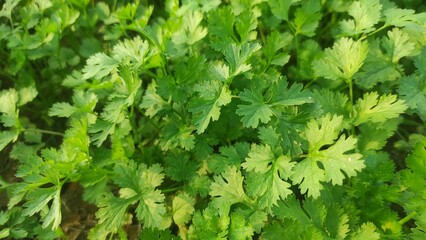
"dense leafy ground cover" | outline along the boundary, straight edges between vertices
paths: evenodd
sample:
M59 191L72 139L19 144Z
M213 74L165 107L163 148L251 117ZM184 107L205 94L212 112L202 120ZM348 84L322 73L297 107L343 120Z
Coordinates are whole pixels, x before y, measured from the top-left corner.
M134 1L46 0L5 0L0 9L0 135L1 165L0 238L79 239L364 239L426 239L426 4L419 0L382 1L376 0L181 0Z

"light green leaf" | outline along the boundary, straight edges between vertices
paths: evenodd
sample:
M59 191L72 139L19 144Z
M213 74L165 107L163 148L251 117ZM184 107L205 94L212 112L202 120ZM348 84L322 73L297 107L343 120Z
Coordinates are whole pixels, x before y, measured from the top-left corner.
M110 57L103 53L99 53L92 55L87 61L86 65L83 69L83 79L88 79L92 78L101 79L109 74L115 69L118 67L119 61L115 60L115 59Z
M231 206L232 205L239 202L244 203L251 203L251 201L244 191L243 186L243 182L244 178L241 173L237 168L233 167L229 167L226 171L221 174L221 176L215 176L213 182L210 187L211 190L209 194L213 197L212 204L217 208L227 214Z
M204 38L207 34L207 29L202 26L201 22L203 19L203 13L199 11L188 11L183 17L181 27L180 25L179 30L172 35L172 40L176 45L183 44L192 45L197 42Z
M413 52L415 50L415 46L413 42L410 41L410 38L408 34L404 31L397 28L395 28L390 31L388 31L388 38L384 38L383 45L387 53L391 58L392 63L396 63L403 57L410 56Z
M341 38L335 42L332 48L325 49L324 54L320 59L313 61L312 66L316 75L332 80L336 80L341 79L346 80L350 80L355 73L361 68L367 55L368 50L368 46L366 42L359 41L355 41L349 38Z
M189 105L189 111L194 114L193 123L197 129L197 133L200 134L204 132L207 128L210 122L218 120L220 115L220 110L222 106L225 106L231 102L232 96L230 91L227 85L223 85L218 82L209 82L201 89L205 89L206 86L209 91L203 92L200 91L201 98L196 98L191 101Z
M19 134L17 131L1 131L0 134L0 151L1 151L11 142L12 142L16 141Z
M139 108L145 109L145 111L146 115L152 118L153 117L159 112L164 109L165 109L168 103L159 95L158 95L156 90L157 86L155 81L153 81L148 87L142 100L142 102L139 106Z
M293 22L295 30L295 34L301 34L310 37L314 36L320 20L322 16L321 12L321 6L319 0L309 0L302 3L301 7L298 8L295 13L295 18Z
M173 218L174 222L178 225L183 225L187 223L191 218L191 216L194 212L195 208L194 210L195 199L185 193L181 193L174 197L172 204L173 214Z
M224 55L226 60L229 65L230 71L230 76L235 76L245 72L251 69L251 65L246 63L250 56L257 51L261 49L261 45L257 43L245 43L240 46L235 44L230 44L223 52Z
M380 234L376 232L377 228L376 227L373 223L369 222L365 223L364 222L358 230L353 234L352 233L351 239L356 240L365 240L363 239L379 240L380 238Z
M21 89L20 88L18 92L19 96L19 100L17 104L18 106L22 106L29 102L31 102L38 94L37 89L33 86L29 87L26 87Z
M270 7L273 14L278 18L284 20L288 21L288 14L290 7L293 3L299 2L301 0L269 0L268 3Z
M403 101L397 99L397 96L391 94L379 96L377 92L372 92L370 93L365 93L362 99L359 99L354 106L354 117L353 121L355 125L359 125L363 123L369 122L378 123L383 122L389 119L398 117L401 114L408 108Z
M379 0L362 0L358 1L354 1L350 6L348 11L349 15L353 17L353 20L345 20L340 22L340 26L343 33L348 35L353 36L363 33L368 33L376 29L374 27L379 21L381 16L381 12L382 6Z

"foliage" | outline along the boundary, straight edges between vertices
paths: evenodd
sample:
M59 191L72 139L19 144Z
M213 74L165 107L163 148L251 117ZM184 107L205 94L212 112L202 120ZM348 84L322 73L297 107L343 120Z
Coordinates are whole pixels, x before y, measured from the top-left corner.
M426 162L426 5L421 1L360 0L353 1L321 0L214 0L118 1L6 0L0 7L0 148L2 165L14 175L1 171L0 190L7 198L7 203L0 203L0 238L14 239L25 238L53 239L67 236L65 195L71 183L84 189L79 201L94 206L95 223L86 227L88 239L132 238L147 239L426 239ZM129 229L134 225L138 226L136 236Z

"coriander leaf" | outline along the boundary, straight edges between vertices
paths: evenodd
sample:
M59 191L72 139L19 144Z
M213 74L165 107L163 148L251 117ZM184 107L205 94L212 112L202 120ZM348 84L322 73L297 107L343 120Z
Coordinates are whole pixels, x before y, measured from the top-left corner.
M257 19L253 11L252 11L248 9L244 11L238 16L235 26L235 28L240 37L240 42L243 43L248 42L252 40L256 40L257 32L255 31L257 27Z
M159 141L160 140L159 144L162 150L165 151L173 149L179 147L186 150L190 150L194 148L195 144L195 136L191 133L193 132L193 128L183 125L179 126L171 121L165 125L161 132Z
M287 156L282 156L275 158L270 147L268 145L264 146L253 145L251 150L248 155L245 162L241 166L252 174L249 175L247 182L247 190L248 194L254 197L258 200L258 206L262 209L266 208L267 212L270 212L272 207L277 204L277 202L280 198L285 199L288 195L292 193L289 189L291 185L285 181L292 173L292 169L294 165Z
M117 232L119 228L123 225L128 206L136 200L132 198L120 198L116 197L111 194L106 194L105 195L98 204L99 209L96 213L96 216L99 220L99 224L103 225L107 231L112 232Z
M251 69L251 65L246 63L250 56L261 48L261 45L257 43L245 43L240 46L241 45L232 44L228 45L224 50L223 53L228 64L229 64L230 72L230 76L232 77L238 75Z
M382 38L382 40L374 39L369 42L369 51L366 59L364 63L359 72L354 75L355 81L356 84L366 89L370 89L377 84L383 82L392 81L396 80L401 77L401 73L403 72L402 66L396 63L392 63L393 55L393 50L392 46L387 48L391 51L385 53L381 50L385 42L392 44L388 38Z
M322 146L332 144L335 139L337 138L339 133L342 129L342 125L343 117L341 116L332 116L329 114L324 115L319 121L312 120L308 122L305 130L306 137L309 142L309 151L312 152L319 151Z
M348 98L345 94L327 89L323 88L325 89L315 90L314 91L314 97L316 101L318 101L321 106L321 108L324 112L326 114L336 114L342 116L349 116L349 111Z
M246 216L245 216L238 212L233 212L231 215L229 230L228 237L230 239L249 239L253 237L255 229L253 227L250 222L247 221Z
M211 190L209 194L213 197L212 204L216 208L222 212L220 213L228 214L231 206L232 205L239 202L247 204L251 204L252 200L248 197L244 191L243 186L243 182L244 178L241 173L237 168L233 167L229 167L226 171L221 174L221 176L215 176L213 182L210 187Z
M167 176L176 181L187 181L192 179L196 174L198 163L191 159L190 158L189 154L179 151L170 151L170 154L165 157L165 162L167 163L165 168Z
M191 216L194 212L195 208L194 210L195 199L191 197L187 194L185 193L184 193L176 195L173 199L172 205L173 213L173 218L174 222L178 225L183 225L187 223L187 222L191 220Z
M329 114L328 114L319 120L311 120L307 125L305 132L306 137L309 143L309 148L308 157L295 165L293 174L291 178L293 182L299 183L302 193L308 192L308 195L316 198L320 196L320 190L323 189L321 182L331 182L335 185L342 185L345 177L342 171L349 177L355 176L357 172L364 168L364 164L361 159L363 155L356 153L347 153L355 150L357 140L351 136L346 139L343 135L334 143L341 129L342 116L335 116L331 119ZM330 145L327 149L322 149L326 145Z
M19 97L19 102L18 100L17 106L22 106L29 102L31 102L38 94L38 93L37 89L33 86L29 87L27 87L19 89L18 93Z
M299 0L269 0L268 3L272 12L277 18L288 21L288 12L290 8L291 5L295 3L301 1Z
M272 116L276 114L275 109L278 107L284 107L297 105L301 105L307 103L311 103L313 100L309 91L302 90L303 86L300 84L294 84L288 89L288 82L282 76L278 81L273 83L269 90L269 95L264 96L261 92L252 90L245 89L240 95L241 101L250 102L250 105L238 105L238 108L236 112L239 116L243 116L242 120L244 127L249 127L256 128L260 122L267 123L270 121Z
M300 183L299 187L302 194L306 193L314 198L318 198L320 196L320 192L323 188L321 182L325 182L326 177L325 173L322 169L318 167L317 161L313 160L307 158L300 162L293 168L294 174L290 177L293 183Z
M198 135L199 134L203 133L207 128L210 122L218 120L220 115L220 110L222 106L225 106L231 102L232 96L230 91L227 85L222 85L221 83L212 81L206 83L205 86L199 86L198 90L200 93L200 97L194 99L190 102L188 107L190 112L194 113L193 123L196 127ZM203 92L204 89L207 92Z
M71 104L64 102L60 102L62 103L55 103L49 110L48 115L51 116L65 117L69 117L73 114L78 111L78 108L71 105Z
M0 117L0 122L6 127L12 127L16 125L19 120L18 117L18 112L16 108L16 105L19 99L18 92L14 89L8 89L10 90L5 90L0 92L0 113L4 113Z
M389 119L398 117L401 114L408 108L403 101L397 100L397 96L391 94L379 96L377 92L372 92L370 93L365 93L362 100L360 98L354 106L354 117L353 121L355 125L359 125L363 123L370 122L377 123L384 122Z
M164 109L165 109L168 104L162 97L157 94L157 89L156 91L157 86L155 81L153 81L148 87L143 97L142 102L139 106L139 108L145 109L145 114L151 118L154 117L157 113Z
M321 8L320 1L318 0L309 0L302 3L301 7L298 8L295 13L295 17L293 23L295 30L295 35L300 34L310 37L314 36L320 20L322 16L320 12Z
M7 17L10 21L12 18L12 12L14 8L18 5L21 0L6 0L3 4L2 8L0 12L0 17Z
M115 60L118 63L128 66L133 70L135 70L142 66L153 54L150 50L149 45L147 41L143 40L138 36L130 40L126 39L116 44L113 48L112 55ZM107 68L113 69L114 61L103 56L102 62L103 60L108 64L112 64ZM101 78L100 76L96 78ZM104 70L107 71L107 69Z
M323 155L322 156L318 155L318 161L320 161L323 165L327 182L331 181L332 185L343 185L343 180L347 177L353 177L365 167L363 160L361 161L362 155L357 153L347 153L353 151L356 147L357 139L353 138L351 136L347 138L340 137L334 145L323 151L321 151ZM346 177L342 172L346 173ZM313 156L311 157L316 158L317 156Z
M204 38L207 34L207 29L200 25L203 18L203 13L199 11L189 11L183 16L182 23L177 32L172 35L172 41L178 45L183 44L192 45L197 42Z
M354 1L350 6L348 10L349 15L353 17L353 20L345 20L340 23L340 27L343 33L347 35L354 36L363 33L367 33L371 32L376 29L374 27L379 21L381 16L381 12L382 6L379 0L361 0L359 1Z
M426 82L423 78L414 76L409 76L401 79L401 83L398 91L402 98L410 109L412 109L419 114L420 117L424 120L426 120L426 104L424 104L426 101Z
M278 146L280 143L280 136L273 127L269 126L267 127L260 127L258 130L259 138L263 144L269 145L272 146Z
M282 66L288 62L290 58L290 56L285 50L287 46L291 45L293 36L290 34L282 34L278 31L274 31L267 37L266 42L262 49L264 54L268 60L268 64L272 64L280 66Z
M396 63L403 57L410 56L413 52L415 50L415 46L413 42L410 39L409 34L404 31L397 28L395 28L390 31L388 31L388 38L383 39L383 45L388 55L390 56L392 63Z
M209 239L226 240L228 232L228 225L230 220L228 216L220 216L217 211L217 210L211 207L207 207L202 211L196 211L192 219L192 225L190 225L188 232L188 239Z
M19 134L17 131L3 131L1 132L0 133L0 151L1 151L11 142L12 142L16 141Z
M336 41L332 48L325 49L324 54L321 58L312 62L312 66L315 74L322 77L332 80L336 80L340 79L347 80L351 79L354 74L361 68L367 55L368 49L368 43L360 41L355 41L350 38L342 38Z
M361 240L365 239L378 240L380 239L380 234L375 231L377 230L374 224L370 222L366 222L368 223L363 223L356 231L355 233L351 235L351 239L356 240Z
M411 9L389 8L384 11L385 20L385 24L386 26L390 26L405 27L413 23L423 24L426 20L426 13L423 13L415 14L415 11Z
M231 7L224 7L222 8L217 8L209 13L208 20L208 29L211 45L215 50L222 50L226 48L230 44L238 42L237 38L234 32L234 26L236 18L232 11Z
M115 59L110 57L103 53L99 53L92 55L87 61L86 65L83 69L83 79L88 79L92 78L101 79L109 74L115 69L118 67L119 62Z
M209 160L208 165L214 173L219 174L223 172L229 166L239 167L244 160L248 153L250 149L250 145L244 142L239 142L231 146L221 146L219 150L221 155L217 154L213 154Z
M249 102L252 104L248 105L238 105L238 108L236 112L239 116L243 116L241 120L245 127L249 127L256 128L260 122L267 123L271 120L271 116L273 115L273 111L268 104L265 103L262 94L257 91L245 89L244 92L240 93L240 97L242 101Z
M47 228L50 224L52 229L57 229L61 222L62 217L61 212L61 202L60 198L61 186L55 186L48 188L39 188L32 191L28 194L26 203L24 205L25 209L22 212L23 215L31 216L38 212L42 211L47 206L50 201L53 201L46 215L42 217L43 224L42 227Z

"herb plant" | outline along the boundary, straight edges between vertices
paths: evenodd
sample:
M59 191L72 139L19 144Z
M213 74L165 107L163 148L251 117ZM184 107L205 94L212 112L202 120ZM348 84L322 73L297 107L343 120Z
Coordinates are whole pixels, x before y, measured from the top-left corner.
M101 1L79 0L4 0L0 12L0 136L1 166L0 238L14 239L25 238L54 239L59 238L116 239L426 239L426 4L420 0L359 0L355 1L333 0L167 0ZM81 230L73 235L73 227Z

